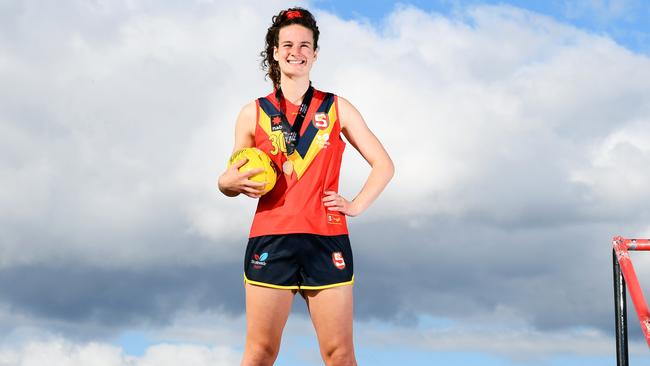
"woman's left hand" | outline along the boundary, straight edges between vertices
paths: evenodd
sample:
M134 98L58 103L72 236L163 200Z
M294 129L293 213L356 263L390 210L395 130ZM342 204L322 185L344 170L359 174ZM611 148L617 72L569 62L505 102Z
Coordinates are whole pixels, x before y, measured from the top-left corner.
M360 213L356 207L353 201L349 201L334 191L325 191L324 193L325 195L322 200L328 211L337 211L348 216L352 217L356 216Z

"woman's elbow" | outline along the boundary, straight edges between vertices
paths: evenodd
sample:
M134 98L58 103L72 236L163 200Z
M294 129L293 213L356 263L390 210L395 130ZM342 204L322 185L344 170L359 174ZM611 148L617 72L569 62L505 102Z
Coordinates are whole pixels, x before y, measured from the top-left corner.
M393 178L395 173L395 166L393 162L389 157L388 159L388 165L387 170L388 178L389 180Z
M383 171L387 181L390 181L393 177L395 173L395 168L394 164L392 160L389 156L386 156L383 160L381 165L381 170Z

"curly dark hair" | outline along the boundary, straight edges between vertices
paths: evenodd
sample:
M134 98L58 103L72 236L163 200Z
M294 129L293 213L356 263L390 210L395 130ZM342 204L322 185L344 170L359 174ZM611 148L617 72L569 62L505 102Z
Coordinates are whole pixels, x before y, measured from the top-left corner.
M279 32L281 28L293 24L299 24L311 30L313 34L314 46L315 51L318 47L319 30L314 17L310 11L300 7L295 7L281 11L272 18L272 24L268 29L265 40L265 49L259 54L262 58L261 64L262 70L266 71L266 75L273 81L274 88L278 89L280 85L280 72L279 63L273 57L274 47L279 47Z

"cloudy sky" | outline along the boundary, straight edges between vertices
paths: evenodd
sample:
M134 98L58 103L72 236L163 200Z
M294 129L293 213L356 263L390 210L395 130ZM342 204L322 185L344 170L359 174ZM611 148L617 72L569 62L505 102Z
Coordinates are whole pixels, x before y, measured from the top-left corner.
M272 14L297 3L315 11L321 31L320 54L311 78L318 88L336 92L355 104L396 161L396 176L381 198L363 216L349 220L356 268L355 338L360 365L611 365L615 358L611 261L611 237L650 237L650 28L650 5L640 0L545 1L464 1L346 2L83 0L54 1L0 0L0 366L61 366L237 365L244 342L242 258L255 202L247 197L225 198L214 187L232 148L235 116L243 105L271 90L259 67L259 54ZM298 298L286 329L278 365L320 365L315 336L303 304ZM344 157L341 192L350 199L358 192L370 169L351 147ZM630 306L631 359L636 363L650 362L650 355ZM650 257L639 253L632 256L641 281L650 277Z

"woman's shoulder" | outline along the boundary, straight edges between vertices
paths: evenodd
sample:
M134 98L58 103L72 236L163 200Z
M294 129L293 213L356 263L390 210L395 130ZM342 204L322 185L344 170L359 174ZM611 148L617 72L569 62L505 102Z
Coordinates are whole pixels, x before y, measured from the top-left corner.
M352 103L347 99L339 95L335 95L336 101L337 99L338 108L346 111L351 110L355 110L356 112L356 109Z
M339 95L336 96L337 109L341 126L341 128L345 130L349 125L365 124L361 115L357 108L347 99Z
M256 106L257 100L253 100L243 105L240 111L240 116L255 116L256 112Z
M243 131L247 131L247 133L254 133L254 126L256 121L257 115L256 104L256 100L253 100L242 107L237 118L236 124L236 128Z

